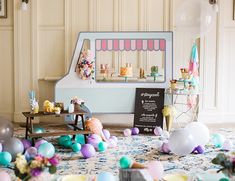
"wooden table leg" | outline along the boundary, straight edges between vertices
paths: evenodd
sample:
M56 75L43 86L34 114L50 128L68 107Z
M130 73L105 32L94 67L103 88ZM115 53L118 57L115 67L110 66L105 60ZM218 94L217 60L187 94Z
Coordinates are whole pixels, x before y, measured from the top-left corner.
M73 124L74 130L75 132L77 129L78 119L79 115L76 115L75 117L74 126ZM72 139L75 140L76 134L75 136L74 134Z
M33 133L34 132L33 121L34 118L32 117L30 117L30 132ZM32 138L32 143L34 146L35 140L35 138Z
M82 114L84 115L80 115L81 117L83 130L85 130L85 126L84 117L86 115ZM88 134L84 134L84 139L86 144L87 142L86 137L87 135Z
M26 117L26 128L25 135L25 139L28 139L28 135L29 127L28 128L29 124L29 119L30 118Z

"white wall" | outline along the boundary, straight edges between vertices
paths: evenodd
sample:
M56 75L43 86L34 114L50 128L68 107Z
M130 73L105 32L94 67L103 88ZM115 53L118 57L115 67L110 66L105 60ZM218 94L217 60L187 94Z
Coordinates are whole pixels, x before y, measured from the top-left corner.
M21 0L8 1L8 19L0 19L0 111L0 115L6 116L15 121L22 121L22 117L21 112L29 110L28 99L28 91L32 89L36 90L41 104L46 99L53 100L54 92L54 84L56 79L65 74L69 66L77 35L81 31L152 31L175 30L175 35L174 60L175 66L174 71L177 76L179 72L179 68L187 65L192 42L191 34L174 26L174 17L176 13L176 9L183 0L49 0L34 0L30 1L28 11L24 12L19 9ZM233 58L235 55L235 21L232 21L232 0L220 0L220 12L218 16L217 23L211 33L201 40L201 65L200 69L204 91L201 101L201 119L205 121L222 121L222 117L227 121L233 121L235 116L233 109L233 103L235 99L233 92L234 87L232 79L234 75L233 66L235 65ZM123 119L128 118L123 115Z

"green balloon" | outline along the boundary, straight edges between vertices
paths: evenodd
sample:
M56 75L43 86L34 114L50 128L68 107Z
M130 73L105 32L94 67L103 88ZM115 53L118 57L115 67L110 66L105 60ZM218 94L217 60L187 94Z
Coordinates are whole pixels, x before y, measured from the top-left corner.
M44 133L45 131L45 129L41 127L34 127L33 130L34 133Z
M130 168L132 163L132 161L129 157L125 156L122 156L124 157L121 157L120 161L119 159L120 167L123 169Z
M7 166L11 163L12 159L12 157L10 153L8 152L1 152L0 155L0 165Z
M72 141L71 140L67 140L63 143L62 147L63 146L66 148L71 148L72 144Z
M71 140L72 139L68 136L60 136L58 140L58 144L62 146L63 146L66 141Z
M75 136L75 140L76 142L81 144L81 145L85 144L85 142L84 135L80 134L78 134Z
M78 152L81 150L81 144L77 143L73 143L75 144L72 144L72 150L77 153Z
M106 150L108 146L107 143L102 141L102 143L101 141L98 145L98 151L102 152Z

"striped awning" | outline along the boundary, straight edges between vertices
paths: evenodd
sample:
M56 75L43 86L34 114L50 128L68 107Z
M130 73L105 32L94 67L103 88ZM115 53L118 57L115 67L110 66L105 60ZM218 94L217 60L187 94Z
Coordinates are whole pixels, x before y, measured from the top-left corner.
M97 39L96 42L96 51L112 51L110 50L119 51L142 51L165 51L166 49L166 40L164 39Z

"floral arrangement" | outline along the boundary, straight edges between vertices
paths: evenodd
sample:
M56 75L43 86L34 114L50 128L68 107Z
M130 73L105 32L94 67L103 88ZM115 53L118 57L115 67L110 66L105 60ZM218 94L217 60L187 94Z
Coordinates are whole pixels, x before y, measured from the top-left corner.
M235 153L234 153L231 155L226 155L223 153L219 153L212 161L213 164L220 165L222 168L221 169L216 172L218 172L222 171L223 173L229 177L231 177L235 176Z
M34 180L32 179L35 178L45 175L47 175L47 179L48 181L48 176L52 176L49 174L53 174L56 173L57 169L56 165L57 166L59 164L60 158L59 156L55 154L51 159L38 155L33 158L29 160L26 159L24 155L20 154L18 154L16 158L14 172L15 170L15 175L20 179L24 181Z
M94 72L94 65L93 67L94 59L93 61L94 57L93 54L91 50L85 50L81 53L80 58L80 59L77 66L79 75L80 75L81 79L85 79L84 80L88 79L92 77L93 80L94 76L93 78L92 76Z
M76 96L71 99L71 103L80 105L84 105L85 101L84 100L79 98Z

